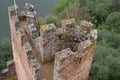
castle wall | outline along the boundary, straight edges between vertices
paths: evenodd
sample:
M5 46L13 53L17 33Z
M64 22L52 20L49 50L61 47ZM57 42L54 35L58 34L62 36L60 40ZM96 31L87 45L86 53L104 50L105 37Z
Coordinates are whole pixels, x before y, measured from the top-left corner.
M60 44L62 44L57 47L61 49L59 50L55 53L54 74L54 80L88 80L88 76L90 71L91 63L92 65L92 60L94 55L94 51L95 47L97 31L95 29L91 29L91 25L92 26L94 25L89 22L83 21L82 21L80 26L75 26L75 21L74 19L70 19L68 20L64 20L62 23L63 26L62 27L64 31L64 35L60 36L59 43Z
M13 56L15 64L16 71L18 79L19 80L40 80L36 77L39 75L37 75L35 70L38 70L34 67L36 67L35 62L33 62L34 58L30 60L27 58L29 57L26 52L25 49L22 44L23 44L22 40L21 39L21 34L20 36L16 30L16 28L15 23L13 18L12 20L12 17L10 15L10 8L8 8L9 14L9 20L11 33L11 37L13 52Z
M42 68L44 64L41 64L40 59L42 62L43 63L50 62L54 60L54 56L55 57L54 70L54 80L87 80L88 78L89 73L94 53L94 49L97 37L97 30L90 28L94 25L91 23L86 21L82 21L79 27L75 25L75 21L74 19L64 20L62 22L62 26L60 29L56 29L55 25L52 23L53 24L41 25L40 28L40 36L38 37L37 33L37 29L35 28L35 24L36 20L35 17L36 13L34 9L34 6L31 4L26 3L25 8L25 14L26 20L24 21L20 20L19 17L23 17L24 16L20 16L16 13L15 12L15 8L13 7L9 7L9 20L11 33L11 37L13 50L13 54L18 80L41 80L42 77L44 77L40 75L40 65L42 65ZM39 64L37 62L38 60Z
M32 80L34 79L30 76L32 75L28 75L30 71L25 68L28 68L28 64L27 66L28 62L27 64L28 61L25 54L26 54L23 49L21 45L21 42L19 38L16 34L14 23L15 22L12 22L11 18L10 20L11 34L12 43L13 51L13 56L15 63L16 69L18 80Z
M65 59L60 61L59 60L58 61L56 57L55 61L54 66L54 80L88 80L88 77L92 62L94 54L94 47L95 47L93 44L92 46L88 48L85 52L85 53L82 54L86 54L82 57L81 62L82 63L77 63L75 62L69 57Z
M57 50L58 37L56 37L55 33L56 35L56 28L54 24L52 23L50 24L42 25L41 28L42 26L40 33L41 31L41 33L40 37L39 37L35 39L34 38L33 45L35 45L36 52L37 51L38 51L40 58L42 62L42 63L51 62L54 60L54 54ZM50 28L51 26L51 30Z
M39 56L40 56L42 63L45 63L45 62L50 62L54 60L54 53L56 52L57 49L57 44L55 43L57 40L56 40L58 38L54 37L50 39L44 38L40 36L40 37L38 37L37 39L35 39L35 46L36 46L36 49L39 52ZM45 41L45 40L47 40ZM47 41L47 42L46 42Z

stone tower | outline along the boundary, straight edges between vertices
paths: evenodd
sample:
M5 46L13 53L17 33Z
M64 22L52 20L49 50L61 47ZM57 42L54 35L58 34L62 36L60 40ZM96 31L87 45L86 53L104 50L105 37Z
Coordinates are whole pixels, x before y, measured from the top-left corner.
M75 19L62 20L62 23L61 28L57 28L53 23L42 25L40 25L40 36L38 36L36 26L36 12L33 5L26 2L25 7L25 11L19 11L19 7L10 6L8 9L9 15L9 19L11 34L12 45L13 51L13 55L17 76L18 80L87 80L88 78L89 73L94 54L94 52L97 36L97 31L96 29L92 29L93 24L89 22L85 21L81 21L80 26L75 25ZM47 67L47 72L45 68L44 69L46 63L54 63L54 65L52 65L51 71ZM53 75L45 75L50 71L52 72L48 73Z
M89 73L90 69L94 54L95 44L97 36L97 30L93 29L92 28L93 24L89 23L91 22L83 21L81 22L80 26L76 26L75 24L75 20L73 19L68 19L70 20L66 20L62 21L62 27L63 31L61 35L60 36L58 46L59 49L58 50L55 54L54 71L54 80L87 80L88 78Z

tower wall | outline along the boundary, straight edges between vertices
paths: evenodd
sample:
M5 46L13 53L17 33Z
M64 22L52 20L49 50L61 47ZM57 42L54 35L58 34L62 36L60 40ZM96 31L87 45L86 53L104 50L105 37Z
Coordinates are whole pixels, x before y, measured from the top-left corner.
M15 12L16 12L14 7L9 7L8 9L9 15L9 19L11 34L11 38L13 50L13 56L15 64L16 71L18 79L19 80L41 80L43 76L41 77L40 73L43 73L42 71L40 72L40 65L44 66L45 65L40 62L44 63L53 61L55 56L54 69L54 76L53 74L54 79L52 80L87 80L88 78L89 73L92 61L94 54L94 50L97 37L97 30L93 29L92 28L93 24L89 22L85 21L82 21L80 25L81 26L76 26L75 23L75 19L63 20L62 23L62 27L57 29L56 28L54 24L41 25L40 28L40 36L38 37L36 33L37 33L37 28L36 30L35 25L36 19L35 18L36 12L34 11L34 7L32 4L28 4L28 2L25 7L25 14L20 16L21 12L16 14ZM39 61L39 64L36 62ZM18 10L18 9L19 8L15 9ZM23 19L21 18L24 17Z
M39 75L38 77L39 68L40 68L36 61L35 62L34 57L32 55L33 54L28 52L28 50L31 48L28 48L32 46L27 47L29 46L26 45L27 46L22 46L24 45L27 43L27 39L26 41L25 38L26 35L22 33L20 32L22 28L24 26L20 26L18 21L17 25L18 24L17 26L16 24L16 20L13 18L17 16L13 15L11 15L11 10L14 10L14 6L13 8L12 6L8 8L9 16L10 29L11 33L11 38L13 51L13 55L16 71L18 80L40 80L39 76L40 77ZM32 52L32 50L29 51ZM15 28L18 27L17 29ZM24 35L24 37L22 36ZM30 56L31 56L32 56L31 58ZM19 30L20 28L20 31ZM24 30L23 31L24 33Z
M93 45L89 47L85 52L86 53L82 53L85 54L82 58L80 63L75 62L69 57L63 60L57 60L57 58L55 58L54 69L54 80L88 80L88 78L92 62L94 54L94 51L95 45Z
M88 80L88 77L94 54L95 45L96 41L97 32L96 30L91 28L94 25L89 22L85 21L82 21L79 27L75 25L75 21L74 19L71 19L67 20L63 20L62 23L62 27L63 31L64 31L62 35L58 35L60 36L58 46L58 50L55 54L54 72L54 80Z
M36 45L36 50L38 51L41 58L42 63L49 62L50 62L54 60L54 54L57 50L57 47L58 37L56 37L55 33L56 35L56 28L54 24L52 23L53 24L49 24L43 25L41 27L41 32L40 30L41 34L40 37L39 37L34 40L34 44Z

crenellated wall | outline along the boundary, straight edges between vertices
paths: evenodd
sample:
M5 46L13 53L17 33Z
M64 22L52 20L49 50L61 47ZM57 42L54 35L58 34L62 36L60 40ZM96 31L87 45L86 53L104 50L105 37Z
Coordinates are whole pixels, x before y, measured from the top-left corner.
M97 31L96 29L92 29L93 24L89 22L85 21L81 21L80 26L75 25L75 19L71 19L65 20L62 21L62 27L60 28L56 28L56 27L53 23L40 26L40 36L37 35L37 29L35 28L36 24L36 19L35 17L36 13L34 9L34 5L26 3L25 6L25 11L21 12L22 11L19 11L18 7L15 8L12 6L8 8L9 15L9 19L11 34L12 45L13 51L13 56L18 80L46 80L45 72L46 73L53 74L48 71L50 71L54 70L53 76L55 78L51 79L46 79L48 80L87 80L92 62L94 54L95 45L97 37ZM44 70L47 69L42 67L46 66L43 64L48 64L45 62L53 62L54 60L54 69L53 68L47 71ZM51 75L48 77L52 78Z
M97 36L97 32L96 29L92 29L93 24L89 22L85 21L82 21L79 27L75 25L75 21L74 19L70 19L68 20L63 20L62 23L63 34L62 35L58 35L60 36L58 46L58 50L55 54L54 71L54 79L52 80L88 80L88 78L92 62L94 54L96 40Z

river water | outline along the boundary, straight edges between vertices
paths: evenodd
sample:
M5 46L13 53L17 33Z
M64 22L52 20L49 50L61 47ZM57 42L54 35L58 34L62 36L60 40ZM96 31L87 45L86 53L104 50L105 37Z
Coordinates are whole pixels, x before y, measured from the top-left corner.
M40 17L44 17L49 14L52 13L53 8L58 2L58 0L16 0L17 4L22 11L24 8L24 6L26 2L31 3L35 6L37 13L37 17L39 18ZM13 5L13 1L15 0L0 0L0 39L3 38L10 38L10 36L9 23L8 18L8 6Z

